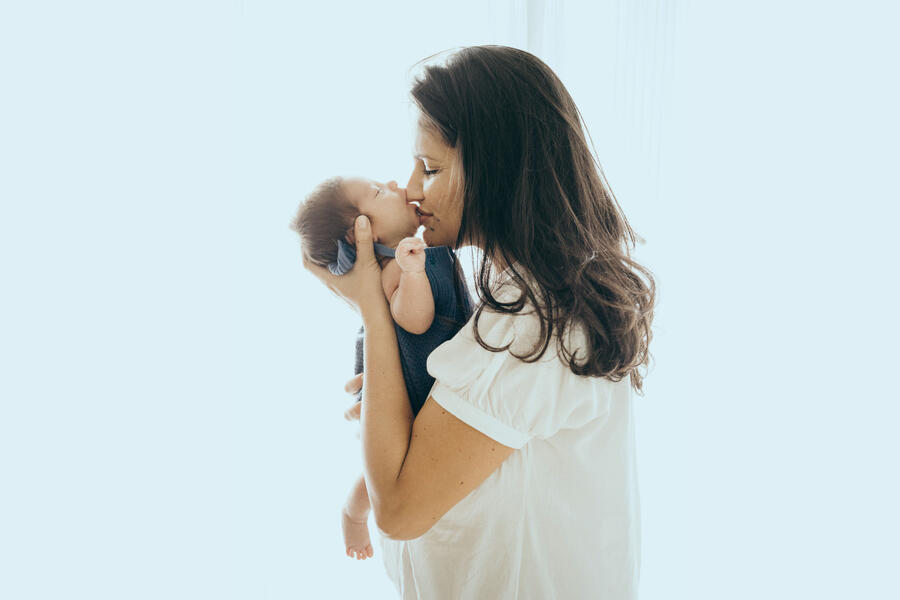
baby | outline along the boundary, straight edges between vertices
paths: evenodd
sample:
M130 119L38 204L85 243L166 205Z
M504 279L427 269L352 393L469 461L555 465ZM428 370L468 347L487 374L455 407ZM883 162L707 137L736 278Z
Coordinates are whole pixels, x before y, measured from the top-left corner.
M455 253L447 246L428 248L421 239L413 237L421 223L416 205L407 201L405 191L394 182L383 184L367 179L337 177L321 182L305 200L292 224L292 229L300 235L303 252L310 261L340 275L350 270L355 260L354 221L362 213L370 220L376 257L382 268L382 285L394 319L403 373L413 414L417 414L427 399L434 381L425 368L428 356L437 346L453 337L471 316L472 306ZM364 559L373 555L367 523L371 507L364 478L359 476L342 510L342 527L347 556ZM360 328L356 341L355 374L363 373L364 329Z

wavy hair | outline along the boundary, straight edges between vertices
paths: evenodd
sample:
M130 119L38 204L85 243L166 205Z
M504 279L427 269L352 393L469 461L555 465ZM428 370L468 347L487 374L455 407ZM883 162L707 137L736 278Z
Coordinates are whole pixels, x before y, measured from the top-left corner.
M478 321L486 306L501 313L519 313L530 301L540 318L540 337L531 351L515 357L533 363L544 355L556 330L558 351L576 375L604 377L616 382L629 375L632 387L643 396L641 368L648 365L656 287L652 273L629 256L636 238L588 145L581 115L561 81L545 63L528 52L503 46L472 46L453 53L445 63L426 66L414 82L410 93L426 125L434 129L447 145L457 150L462 170L463 209L457 247L465 240L484 250L475 282L480 303L475 313L474 334L481 347L495 352L508 350L511 344L501 347L488 346L478 331ZM521 293L517 300L502 303L491 293L494 261L509 266L510 281ZM572 350L564 346L564 333L581 324L588 348Z

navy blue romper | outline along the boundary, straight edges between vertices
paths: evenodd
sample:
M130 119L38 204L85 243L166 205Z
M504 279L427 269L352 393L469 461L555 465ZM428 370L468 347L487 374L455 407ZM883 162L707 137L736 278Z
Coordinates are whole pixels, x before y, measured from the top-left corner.
M413 414L417 415L427 399L434 381L427 371L427 358L434 349L457 334L472 314L472 302L464 283L456 278L457 265L454 252L447 246L425 248L426 263L425 271L429 281L435 304L435 316L432 324L426 332L417 335L408 332L395 323L402 370ZM338 262L329 266L332 273L339 274L347 272L355 261L355 248L340 239ZM364 328L361 327L357 335L354 375L364 371ZM395 250L375 242L375 254L393 257ZM356 396L357 401L361 401L361 390Z

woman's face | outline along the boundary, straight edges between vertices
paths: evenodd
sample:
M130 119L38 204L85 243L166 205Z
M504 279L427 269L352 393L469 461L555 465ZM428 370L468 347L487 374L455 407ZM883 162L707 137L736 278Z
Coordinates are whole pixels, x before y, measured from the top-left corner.
M423 239L429 247L446 246L454 248L460 227L463 205L461 180L462 173L456 150L445 145L439 134L424 126L420 122L417 127L414 149L415 165L407 186L407 201L419 201L419 222L424 226Z

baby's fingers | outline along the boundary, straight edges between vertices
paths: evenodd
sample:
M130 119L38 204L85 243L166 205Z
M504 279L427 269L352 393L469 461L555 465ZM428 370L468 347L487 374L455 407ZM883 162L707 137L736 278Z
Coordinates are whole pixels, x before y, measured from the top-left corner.
M408 237L401 240L399 246L406 248L414 249L416 250L420 249L424 249L426 246L425 242L419 238L415 237Z

